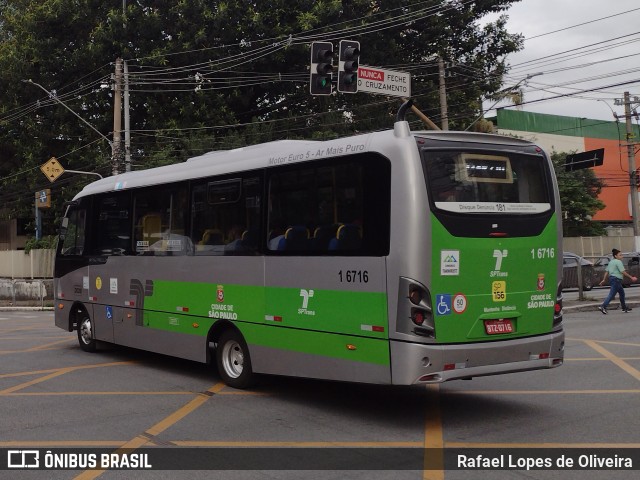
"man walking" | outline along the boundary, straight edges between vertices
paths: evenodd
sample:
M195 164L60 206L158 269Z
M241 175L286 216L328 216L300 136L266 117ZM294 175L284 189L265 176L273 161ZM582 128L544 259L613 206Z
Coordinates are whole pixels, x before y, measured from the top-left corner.
M623 254L616 248L612 249L613 258L607 266L603 279L599 285L603 285L608 277L610 282L610 290L608 295L601 306L597 307L603 314L607 314L607 308L609 304L618 292L622 311L626 313L632 310L627 306L625 300L625 294L622 282L624 276L629 277L634 283L637 279L637 277L629 275L626 271L622 262Z

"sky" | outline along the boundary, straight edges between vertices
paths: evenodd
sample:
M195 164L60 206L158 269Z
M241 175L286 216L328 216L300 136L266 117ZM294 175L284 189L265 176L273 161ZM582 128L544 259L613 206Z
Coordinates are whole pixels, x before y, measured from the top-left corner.
M624 105L614 105L616 99L622 100L625 91L629 91L631 98L640 96L640 0L522 0L503 13L509 16L507 30L511 33L519 33L525 36L524 49L507 57L511 69L503 85L509 87L518 84L523 87L525 104L520 107L523 111L614 121L613 112L624 116ZM484 110L494 107L495 102L485 101ZM495 109L486 113L487 117L494 116ZM509 105L505 101L495 107ZM589 92L575 93L593 89Z

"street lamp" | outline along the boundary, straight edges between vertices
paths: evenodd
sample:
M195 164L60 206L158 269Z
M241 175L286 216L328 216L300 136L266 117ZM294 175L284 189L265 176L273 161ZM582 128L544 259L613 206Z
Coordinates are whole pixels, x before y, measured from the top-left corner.
M27 83L34 85L38 87L49 95L49 97L59 103L94 131L100 135L103 139L107 141L110 146L112 145L111 140L103 134L87 121L63 102L54 94L48 90L38 83L34 82L30 79L22 80L22 82Z
M609 108L612 113L613 116L616 121L619 122L619 119L617 113L612 109L613 108L609 105L610 104L603 99L597 99L597 101L602 102Z

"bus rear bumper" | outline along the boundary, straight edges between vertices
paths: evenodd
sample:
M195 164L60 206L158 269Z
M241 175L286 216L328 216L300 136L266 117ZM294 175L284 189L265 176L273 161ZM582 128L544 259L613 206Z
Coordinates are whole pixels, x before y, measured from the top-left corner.
M532 370L553 368L562 365L564 356L564 331L547 335L496 342L489 342L453 345L428 345L390 340L392 383L400 385L439 383L452 380Z

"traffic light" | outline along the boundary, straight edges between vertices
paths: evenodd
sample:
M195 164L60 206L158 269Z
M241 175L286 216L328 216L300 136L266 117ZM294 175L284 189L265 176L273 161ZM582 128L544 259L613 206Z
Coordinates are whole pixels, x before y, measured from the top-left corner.
M311 64L310 87L310 91L312 95L330 95L332 92L333 51L333 45L329 42L312 42L311 47Z
M341 40L339 46L339 60L338 83L338 91L345 93L356 93L358 90L358 61L360 53L360 43L356 41L345 40Z

